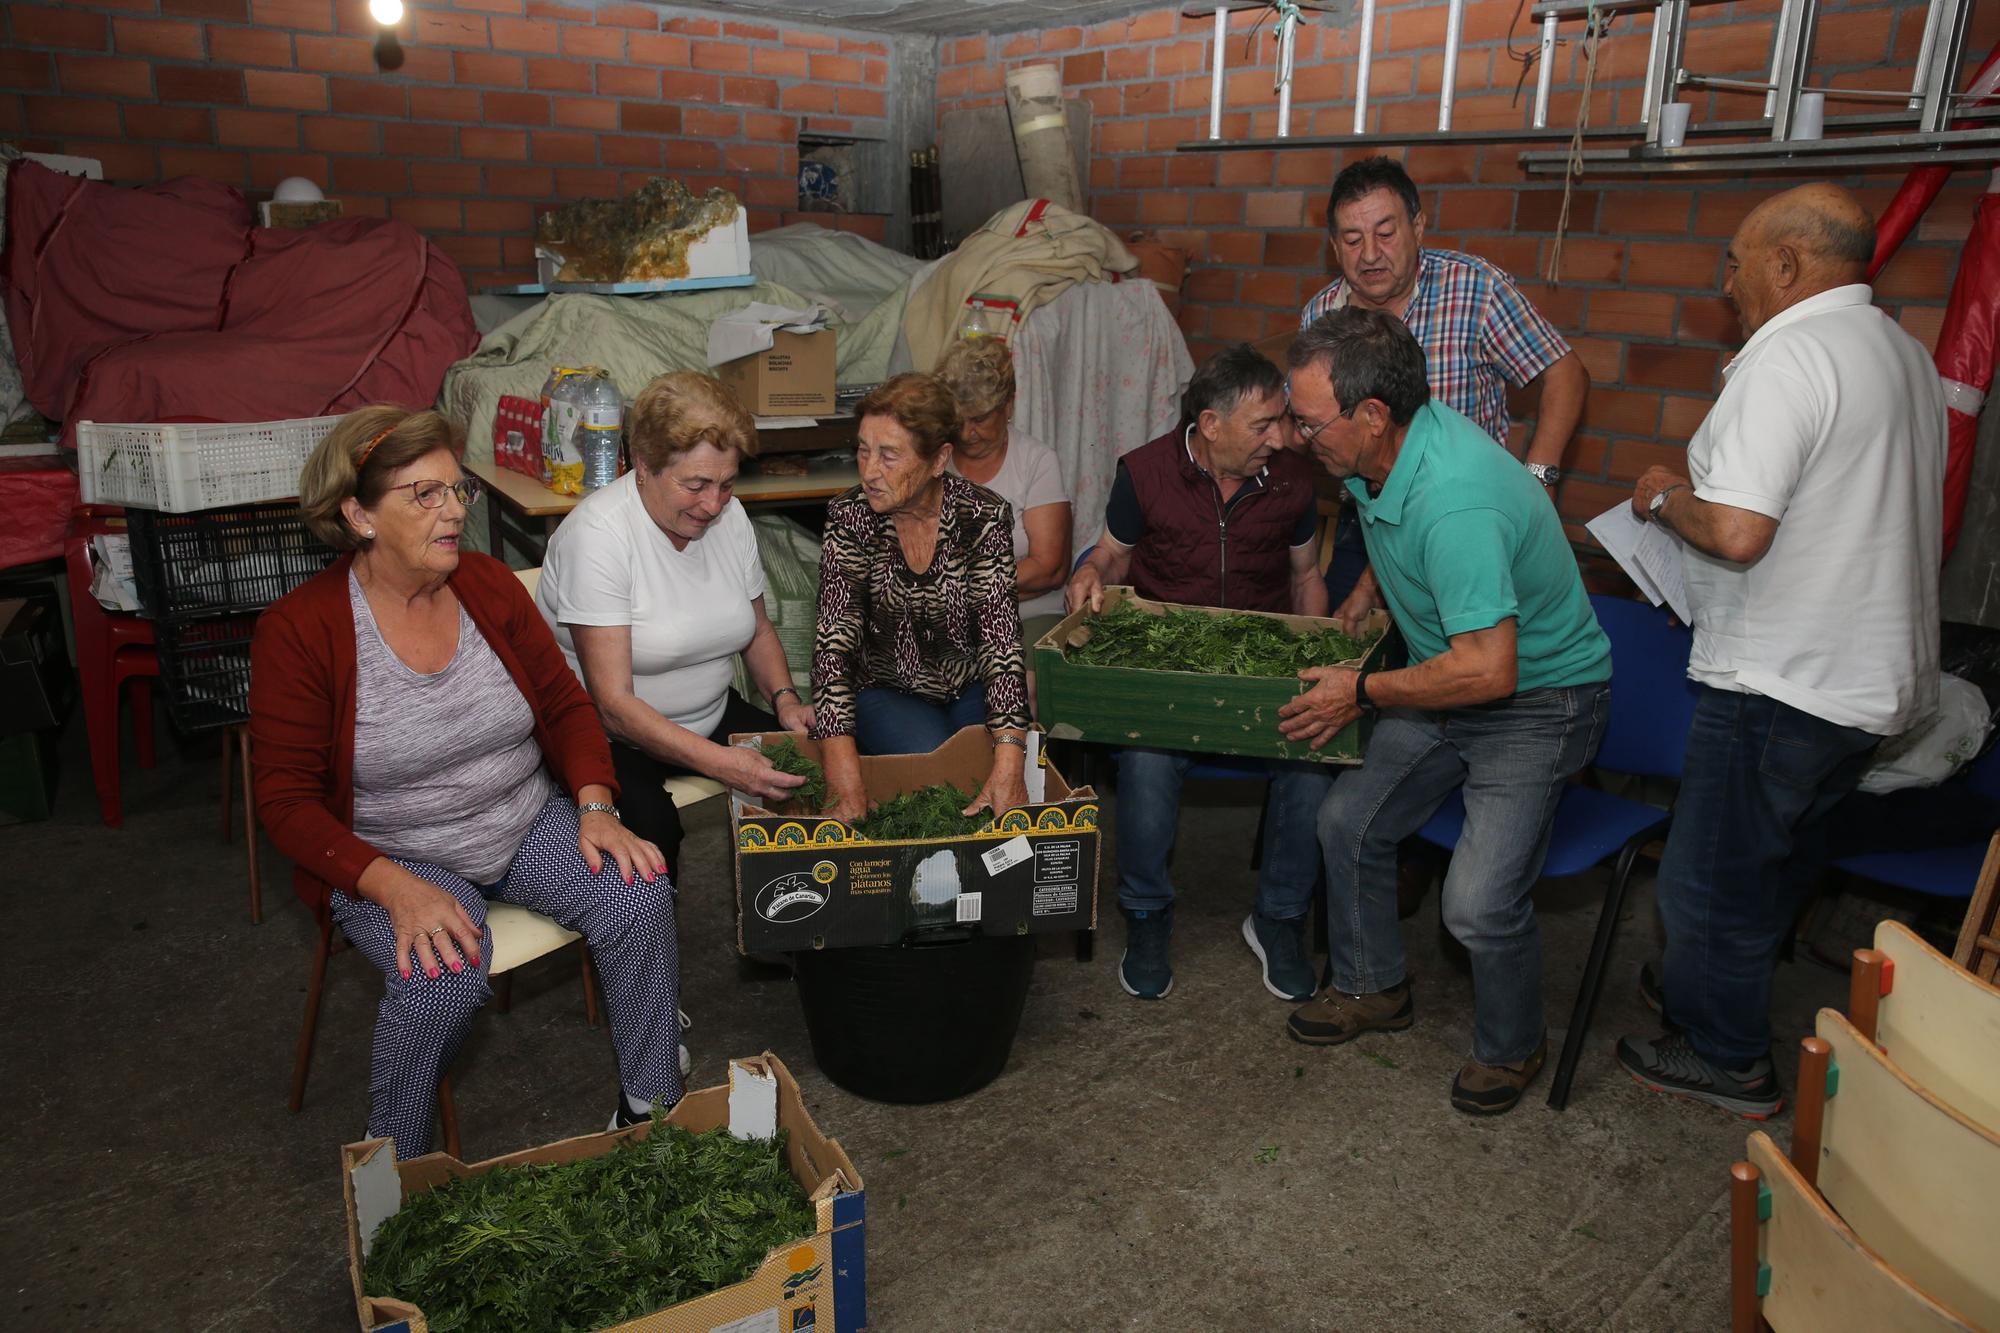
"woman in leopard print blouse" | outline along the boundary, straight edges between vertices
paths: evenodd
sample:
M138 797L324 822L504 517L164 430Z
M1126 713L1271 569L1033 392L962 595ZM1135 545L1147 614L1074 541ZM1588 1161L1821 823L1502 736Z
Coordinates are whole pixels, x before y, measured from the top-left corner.
M828 814L852 821L866 812L858 754L929 752L963 727L984 722L994 744L992 768L967 813L988 808L995 814L1026 802L1023 772L1029 716L1016 594L1010 506L991 491L945 471L961 420L952 393L930 375L904 374L881 385L859 404L857 460L862 484L830 502L822 555L813 679L815 726L833 799Z

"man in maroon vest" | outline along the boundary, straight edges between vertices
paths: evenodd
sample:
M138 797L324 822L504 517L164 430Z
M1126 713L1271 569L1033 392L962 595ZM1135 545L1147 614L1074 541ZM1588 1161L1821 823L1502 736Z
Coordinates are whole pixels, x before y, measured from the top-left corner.
M1107 507L1104 533L1074 574L1066 592L1067 606L1101 608L1104 585L1130 583L1142 597L1179 603L1322 616L1327 613L1327 591L1318 571L1317 508L1312 465L1286 447L1284 380L1274 364L1244 343L1218 353L1196 372L1183 397L1183 427L1124 455ZM1136 998L1162 999L1173 985L1169 948L1175 890L1169 875L1182 781L1196 760L1187 754L1128 748L1120 753L1117 824L1120 905L1128 917L1128 942L1120 967L1121 986ZM1331 769L1312 763L1273 763L1257 902L1242 926L1244 937L1261 964L1264 986L1281 999L1306 1000L1317 983L1305 944L1305 920L1318 871L1316 818L1334 776Z

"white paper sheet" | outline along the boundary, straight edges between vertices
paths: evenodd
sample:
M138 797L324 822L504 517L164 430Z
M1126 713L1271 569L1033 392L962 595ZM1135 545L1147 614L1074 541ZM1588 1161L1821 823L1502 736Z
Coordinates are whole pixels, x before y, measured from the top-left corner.
M763 302L754 302L710 322L707 338L707 359L711 367L771 348L775 331L810 333L827 326L832 319L825 307L817 305L803 308L785 307Z
M1655 606L1666 603L1683 623L1692 624L1692 616L1684 581L1683 546L1679 538L1660 524L1643 522L1634 515L1628 502L1621 502L1588 522L1586 527Z

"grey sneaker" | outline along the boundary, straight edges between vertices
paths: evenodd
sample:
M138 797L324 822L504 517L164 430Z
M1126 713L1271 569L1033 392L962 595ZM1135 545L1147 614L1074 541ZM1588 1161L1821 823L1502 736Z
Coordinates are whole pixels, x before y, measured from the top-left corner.
M1171 907L1157 910L1127 910L1127 945L1119 966L1120 985L1128 994L1141 999L1162 999L1171 991L1173 984L1169 949L1172 926L1172 911Z
M1783 1098L1770 1060L1767 1056L1738 1071L1717 1067L1693 1049L1685 1034L1674 1030L1648 1040L1627 1036L1618 1042L1616 1052L1619 1063L1644 1087L1701 1101L1753 1120L1766 1120L1783 1109Z
M1253 913L1244 918L1241 934L1261 965L1261 979L1266 989L1277 998L1296 1002L1311 999L1316 989L1314 972L1305 954L1306 919L1302 917L1286 920L1272 919Z

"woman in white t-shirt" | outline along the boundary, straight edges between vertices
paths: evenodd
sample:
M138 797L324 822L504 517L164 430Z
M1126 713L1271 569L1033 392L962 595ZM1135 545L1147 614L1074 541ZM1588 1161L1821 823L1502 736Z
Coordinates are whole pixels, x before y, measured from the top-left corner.
M549 540L536 599L567 660L587 688L609 737L625 824L661 848L677 881L682 827L664 779L694 773L770 800L781 800L804 779L778 772L757 752L726 744L732 732L805 731L814 716L795 689L781 642L764 608L765 580L752 525L732 493L741 458L758 450L754 422L729 389L705 373L677 372L653 379L633 403L628 430L633 469L579 503ZM738 653L772 712L757 707L730 689Z
M950 470L994 492L1012 505L1017 595L1025 645L1031 645L1063 616L1063 589L1070 572L1072 508L1055 453L1047 445L1011 428L1016 382L1011 352L1000 338L982 337L955 340L940 360L936 373L955 397L964 423L951 452Z

